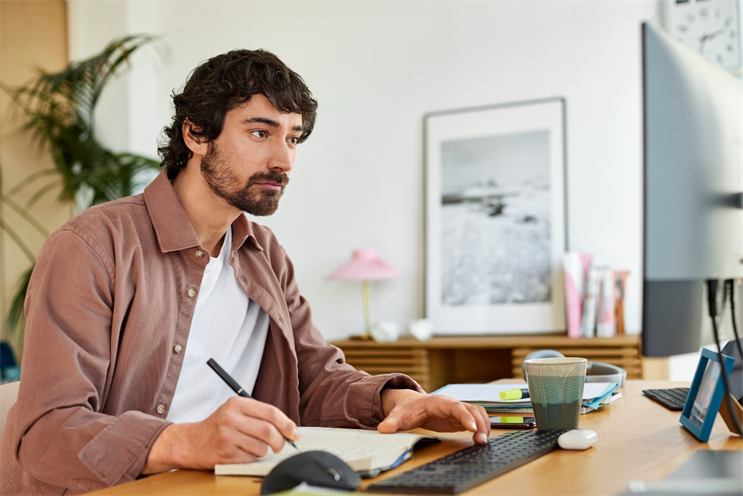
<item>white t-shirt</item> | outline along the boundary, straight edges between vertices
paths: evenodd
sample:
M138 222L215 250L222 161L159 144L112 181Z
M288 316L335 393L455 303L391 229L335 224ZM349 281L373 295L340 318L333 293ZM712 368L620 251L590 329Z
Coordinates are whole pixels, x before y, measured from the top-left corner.
M235 394L232 390L206 363L209 358L214 358L250 395L254 387L262 358L269 326L269 315L256 303L249 299L238 284L233 267L228 262L231 246L232 236L230 227L226 233L219 257L211 257L207 265L199 292L185 352L183 364L167 419L175 423L196 422L204 420Z

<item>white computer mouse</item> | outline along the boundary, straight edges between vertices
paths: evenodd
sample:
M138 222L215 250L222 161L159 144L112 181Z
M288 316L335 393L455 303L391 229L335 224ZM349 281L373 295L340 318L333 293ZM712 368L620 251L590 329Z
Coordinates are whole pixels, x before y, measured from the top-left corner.
M585 450L592 446L598 439L597 433L592 430L574 429L564 433L558 437L558 444L562 449L573 450Z

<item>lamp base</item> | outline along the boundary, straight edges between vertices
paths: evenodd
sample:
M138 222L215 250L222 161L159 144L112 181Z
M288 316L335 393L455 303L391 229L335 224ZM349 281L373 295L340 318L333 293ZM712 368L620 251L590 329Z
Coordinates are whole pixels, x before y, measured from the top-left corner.
M372 338L370 334L369 333L365 333L360 335L351 336L347 339L352 340L360 340L365 341L372 340Z

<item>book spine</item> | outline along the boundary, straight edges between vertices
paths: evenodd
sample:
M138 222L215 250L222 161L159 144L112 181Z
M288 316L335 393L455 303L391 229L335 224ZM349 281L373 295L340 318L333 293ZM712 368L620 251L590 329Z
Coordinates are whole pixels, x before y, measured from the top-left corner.
M582 337L595 337L597 310L598 312L598 301L600 290L600 267L593 263L588 272L588 280L585 293L583 309L582 326Z
M533 415L533 408L513 408L509 409L505 408L491 407L486 406L485 409L488 414L510 415L521 414L528 414Z
M626 279L629 274L629 271L614 271L614 282L615 311L616 333L618 335L625 335L624 306L624 298L626 287Z
M565 295L568 337L575 338L581 337L581 319L583 302L584 270L579 253L573 252L567 252L564 256L563 264L564 268Z
M596 333L597 337L613 337L616 333L615 311L614 302L614 278L613 271L608 267L603 267L601 275L601 294L599 304L598 320Z

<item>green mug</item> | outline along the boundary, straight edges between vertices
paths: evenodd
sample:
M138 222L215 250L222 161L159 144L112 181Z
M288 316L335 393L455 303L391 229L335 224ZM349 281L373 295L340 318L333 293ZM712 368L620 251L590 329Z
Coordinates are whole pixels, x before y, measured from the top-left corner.
M587 359L583 358L558 357L560 358L542 358L525 360L525 367L530 397L538 430L567 429L574 429L578 427L586 374Z

